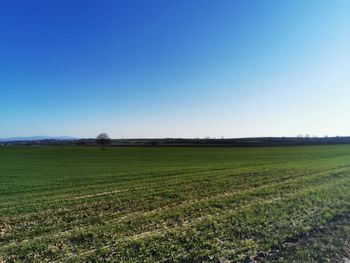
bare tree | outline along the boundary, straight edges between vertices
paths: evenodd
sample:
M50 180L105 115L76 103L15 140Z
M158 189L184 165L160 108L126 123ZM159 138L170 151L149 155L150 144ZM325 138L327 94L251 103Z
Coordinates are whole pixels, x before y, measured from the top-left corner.
M109 136L105 133L103 133L99 134L96 138L96 143L101 145L101 150L104 150L104 146L111 143L111 140Z

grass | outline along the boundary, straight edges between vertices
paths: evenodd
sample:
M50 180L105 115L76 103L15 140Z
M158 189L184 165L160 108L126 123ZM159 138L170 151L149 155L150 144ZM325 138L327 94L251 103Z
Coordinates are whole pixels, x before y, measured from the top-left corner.
M167 148L163 147L135 148L108 148L105 152L91 147L0 147L0 261L13 262L63 261L70 262L92 261L145 262L341 262L350 257L349 239L350 235L350 145L332 146L281 147L259 148Z

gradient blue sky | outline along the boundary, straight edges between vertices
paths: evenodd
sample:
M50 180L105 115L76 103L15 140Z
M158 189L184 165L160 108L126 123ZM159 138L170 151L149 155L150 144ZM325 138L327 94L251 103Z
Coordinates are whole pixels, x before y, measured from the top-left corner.
M350 1L344 0L263 0L154 0L142 1L130 0L92 1L86 0L20 1L13 0L0 2L0 137L39 135L66 135L89 137L103 131L116 138L139 137L206 137L294 136L298 134L323 135L350 135Z

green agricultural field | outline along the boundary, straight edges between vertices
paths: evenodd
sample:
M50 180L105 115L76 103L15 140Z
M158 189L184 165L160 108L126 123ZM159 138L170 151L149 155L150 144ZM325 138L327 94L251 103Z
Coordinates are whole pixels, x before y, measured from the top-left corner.
M0 147L0 262L63 262L99 262L104 261L127 262L346 262L350 257L350 146L338 146L277 147L263 148L175 148L151 147L109 148L103 152L93 147Z

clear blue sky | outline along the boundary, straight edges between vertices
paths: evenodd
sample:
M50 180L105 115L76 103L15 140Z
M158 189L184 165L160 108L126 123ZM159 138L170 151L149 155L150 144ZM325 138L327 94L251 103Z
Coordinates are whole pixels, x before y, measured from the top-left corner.
M127 0L95 1L83 0L21 1L13 0L0 2L0 137L39 135L65 135L89 137L101 132L107 132L113 137L205 137L294 136L298 134L323 135L350 135L350 1L344 0L263 0L151 0L147 1Z

